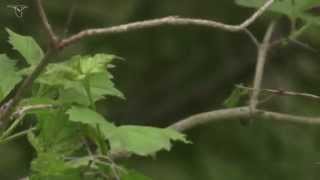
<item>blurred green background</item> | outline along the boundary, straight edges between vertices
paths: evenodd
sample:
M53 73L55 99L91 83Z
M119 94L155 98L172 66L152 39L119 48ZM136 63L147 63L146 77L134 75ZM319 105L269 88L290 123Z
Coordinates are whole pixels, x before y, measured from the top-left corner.
M117 87L126 95L127 101L110 98L99 104L100 111L117 124L143 124L164 127L180 119L196 113L223 108L223 102L233 90L235 84L244 83L250 85L254 72L256 57L256 47L244 33L231 33L199 27L161 27L122 34L89 38L67 48L59 58L69 57L76 54L92 54L100 52L115 54L126 59L126 61L116 61L117 68L113 70ZM171 152L161 152L155 159L149 158L144 159L136 158L125 163L129 167L139 170L156 180L164 179L169 180L257 180L315 180L320 178L320 127L315 126L256 120L252 125L245 127L240 125L239 121L213 123L187 132L189 139L193 141L192 145L176 144ZM110 26L129 22L173 15L188 17L211 19L233 24L239 23L251 14L253 10L236 6L232 0L221 1L217 0L181 0L177 1L171 0L152 1L148 0L78 0L44 1L46 11L54 29L59 35L63 34L68 13L73 5L75 5L74 17L68 30L68 34L75 33L85 28ZM273 49L267 64L263 87L281 89L319 94L320 55L295 45ZM8 27L18 33L33 36L45 49L47 45L44 32L36 13L36 9L32 0L0 0L0 45L1 53L7 53L14 57L19 58L10 48L4 28ZM27 174L30 161L35 154L24 138L14 142L0 146L0 180L14 180ZM293 97L276 97L264 104L263 108L280 112L303 115L320 115L319 102ZM320 49L320 27L313 27L301 39L316 49ZM249 28L261 40L270 19L265 16ZM27 5L23 18L17 18L7 5L22 4ZM283 17L277 30L277 36L286 35L289 22Z

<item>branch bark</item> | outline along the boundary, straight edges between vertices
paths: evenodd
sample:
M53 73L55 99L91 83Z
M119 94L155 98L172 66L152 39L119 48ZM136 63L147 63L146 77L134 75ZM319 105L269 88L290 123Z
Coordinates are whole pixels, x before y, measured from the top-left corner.
M320 124L320 117L312 117L298 116L281 113L267 111L255 109L256 110L251 111L249 107L238 107L240 108L235 108L218 110L197 114L181 120L174 124L169 126L168 128L172 128L176 130L181 132L206 124L214 122L223 121L230 121L234 120L238 121L240 119L250 118L252 117L261 119L266 120L279 121L296 123L309 124Z
M227 31L231 32L235 32L244 31L249 26L267 10L272 4L275 0L269 0L251 16L240 24L238 25L232 25L226 24L219 22L210 20L189 18L183 18L176 16L172 16L156 19L136 22L115 26L104 28L99 28L83 30L76 34L62 40L59 45L59 48L63 48L80 40L86 37L101 35L109 35L113 34L124 33L137 30L157 27L164 26L198 26L205 27Z
M44 28L47 34L50 41L51 41L51 45L55 46L55 48L58 44L58 38L55 34L48 20L47 16L43 7L42 0L36 0L36 4L38 13Z
M264 71L264 67L267 59L268 52L271 46L270 47L270 43L275 26L275 22L271 22L266 32L263 42L258 47L258 51L256 68L254 80L253 85L253 89L252 94L250 98L250 107L251 111L255 111L256 107L258 103L258 99L261 86L263 78Z

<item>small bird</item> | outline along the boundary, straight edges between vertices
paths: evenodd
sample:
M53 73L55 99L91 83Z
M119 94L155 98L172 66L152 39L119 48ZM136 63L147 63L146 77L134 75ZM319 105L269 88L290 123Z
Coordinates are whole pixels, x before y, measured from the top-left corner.
M14 10L16 16L20 18L23 17L23 10L27 8L28 8L28 6L21 4L17 5L9 5L6 7L11 8Z

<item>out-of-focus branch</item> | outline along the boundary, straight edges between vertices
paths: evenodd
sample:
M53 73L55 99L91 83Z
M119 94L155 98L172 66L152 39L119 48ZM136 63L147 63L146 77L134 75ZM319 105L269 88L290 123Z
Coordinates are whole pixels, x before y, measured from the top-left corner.
M67 38L63 39L59 45L59 48L63 48L84 38L87 37L99 35L106 35L122 33L143 29L152 28L162 26L169 26L167 25L176 26L199 26L211 28L225 30L223 31L236 32L243 31L250 25L268 9L275 0L269 0L251 16L239 25L232 25L226 24L219 22L210 20L189 18L183 18L176 16L172 16L156 19L136 22L115 26L104 28L89 29L81 31L78 33Z
M72 4L70 10L69 10L67 18L65 24L63 35L62 35L63 37L67 35L69 31L69 29L73 19L75 13L76 5L77 2L74 0L72 2Z
M49 22L44 9L43 7L42 0L36 0L36 4L38 13L40 18L41 18L41 21L45 30L48 35L49 39L50 40L52 45L55 47L58 45L58 38L55 34Z

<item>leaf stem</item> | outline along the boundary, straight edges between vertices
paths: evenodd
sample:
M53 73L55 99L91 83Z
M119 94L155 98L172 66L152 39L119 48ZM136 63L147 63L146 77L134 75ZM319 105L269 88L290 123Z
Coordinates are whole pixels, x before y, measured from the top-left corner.
M21 116L14 120L14 121L6 131L1 135L0 139L3 139L9 136L16 128L22 121L24 117L24 115Z

